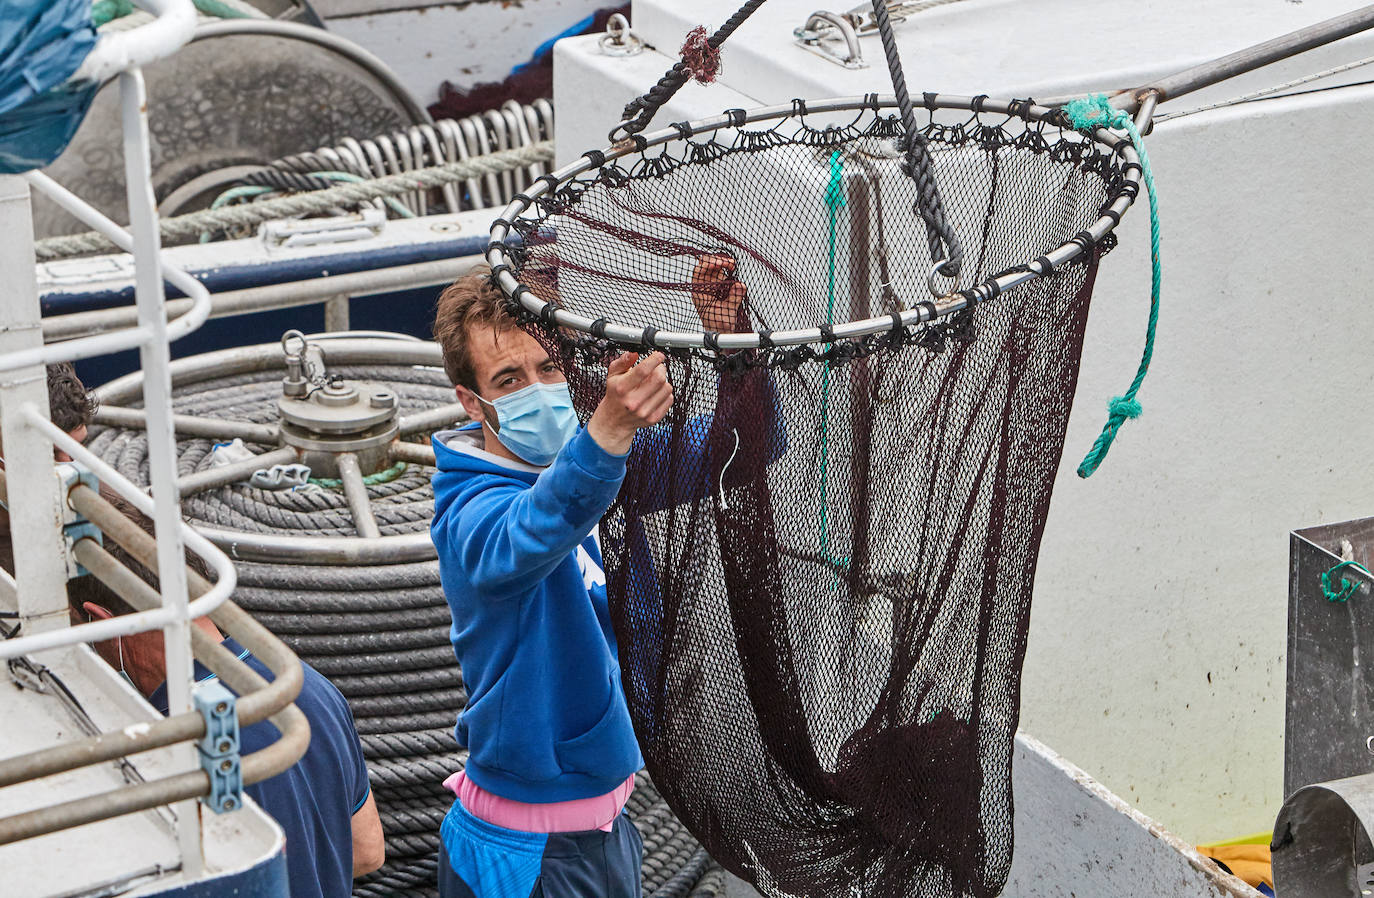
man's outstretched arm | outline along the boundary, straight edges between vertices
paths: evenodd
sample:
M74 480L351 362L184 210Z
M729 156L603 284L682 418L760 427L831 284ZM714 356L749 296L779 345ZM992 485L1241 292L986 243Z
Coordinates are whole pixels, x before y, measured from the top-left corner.
M461 562L455 567L490 596L513 595L552 572L594 528L618 492L624 473L624 460L637 430L659 422L671 406L673 398L659 352L640 359L636 353L627 353L614 360L608 368L606 394L589 421L585 432L578 432L531 488L505 487L490 488L473 495L453 514L444 514L434 532L436 540L449 541L451 548L441 547L441 557L456 557Z

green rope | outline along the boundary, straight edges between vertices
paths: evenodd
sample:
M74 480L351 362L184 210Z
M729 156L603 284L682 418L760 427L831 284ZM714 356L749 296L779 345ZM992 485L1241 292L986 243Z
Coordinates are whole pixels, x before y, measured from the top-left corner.
M202 13L206 15L224 19L253 18L250 14L232 5L214 0L194 0L194 6Z
M828 212L829 239L828 244L828 290L827 325L833 325L837 275L837 225L839 210L846 205L843 189L843 165L840 150L831 153L829 181L824 196ZM828 520L828 415L830 400L830 383L831 361L825 360L822 370L822 388L820 450L820 545L822 556L833 564L842 567L848 567L848 559L835 559L831 557L829 547Z
M215 198L211 205L211 209L219 209L242 197L252 197L273 192L273 188L264 186L252 185L238 185L228 189ZM212 234L207 231L200 234L199 242L203 244L211 241Z
M368 180L353 173L338 171L316 171L308 173L313 177L317 177L329 180L348 183L363 183ZM415 218L417 214L394 197L388 196L382 198L386 205L403 218Z
M1342 577L1339 588L1332 588L1332 575L1347 567L1359 570L1365 574L1370 576L1370 571L1362 565L1354 561L1344 561L1332 567L1321 575L1321 585L1324 596L1330 602L1346 602L1362 584L1358 581Z
M213 200L210 208L215 211L242 197L254 197L277 192L276 188L259 185L237 185L227 189ZM309 173L313 177L317 177L327 180L350 183L364 183L365 179L353 173L334 171L318 171ZM415 213L394 197L382 197L384 202L401 217L410 218L416 217ZM204 243L210 242L212 235L209 231L201 232L199 242Z
M1136 398L1148 371L1153 353L1160 303L1162 275L1160 248L1160 226L1156 188L1149 160L1138 128L1128 114L1111 106L1104 94L1096 94L1064 105L1064 112L1075 128L1086 133L1100 127L1121 128L1128 133L1138 155L1149 200L1151 223L1152 282L1151 303L1142 358L1134 379L1124 395L1113 397L1108 404L1109 417L1101 433L1077 469L1078 475L1083 478L1091 476L1105 458L1119 429L1127 419L1139 417L1143 409Z
M389 482L398 478L407 470L407 462L398 462L388 468L370 475L363 477L363 483L367 486ZM324 488L337 489L342 488L342 480L326 478L310 478L308 482Z
M114 20L133 14L137 8L128 0L97 0L92 5L91 13L93 26L98 28ZM218 0L194 0L194 5L198 11L205 15L225 19L251 18L251 15L243 10Z
M92 23L94 27L99 28L111 21L124 17L133 13L136 9L129 0L97 0L92 4L91 11Z

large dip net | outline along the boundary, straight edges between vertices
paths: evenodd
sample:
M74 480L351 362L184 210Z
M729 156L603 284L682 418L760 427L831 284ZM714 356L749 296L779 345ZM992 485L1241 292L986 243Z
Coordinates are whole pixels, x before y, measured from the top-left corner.
M607 361L621 351L663 351L676 400L666 419L636 438L624 484L601 529L623 685L649 772L670 806L718 861L771 896L988 896L1001 892L1012 858L1011 759L1036 557L1063 444L1097 260L1139 187L1139 166L1131 144L1106 130L1076 131L1062 113L1032 103L926 95L909 109L878 95L727 114L627 140L542 179L495 223L490 260L530 331L560 354L584 421L602 397ZM912 174L915 143L936 182L935 205Z

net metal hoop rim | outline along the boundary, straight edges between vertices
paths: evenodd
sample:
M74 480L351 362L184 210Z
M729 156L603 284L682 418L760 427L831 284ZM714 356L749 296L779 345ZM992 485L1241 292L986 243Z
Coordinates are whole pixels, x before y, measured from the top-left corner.
M530 313L557 326L603 337L610 342L627 346L646 346L645 335L652 332L651 345L669 348L736 350L761 348L761 336L757 332L719 333L710 347L704 331L654 330L646 325L631 326L601 319L597 321L561 308L541 298L513 276L504 242L511 232L511 222L526 212L537 198L572 179L601 165L585 154L517 195L493 221L486 257L504 294ZM1048 275L1086 252L1085 246L1071 240L1012 272L987 279L972 287L916 304L899 315L903 328L934 321L991 299L1032 280ZM1099 126L1085 136L1125 160L1124 180L1135 188L1122 191L1087 229L1095 245L1115 228L1143 187L1139 158L1130 139ZM1054 120L1061 110L1026 101L925 93L921 106L930 109L951 109L1002 114L1029 122L1047 121L1071 131L1070 125ZM835 324L827 335L818 327L773 331L767 343L776 346L837 342L895 330L893 316L888 315ZM715 116L688 122L686 128L693 135L791 116L798 113L796 102L744 110L734 109ZM806 101L802 114L873 110L898 106L893 95L866 95ZM606 162L684 137L678 126L670 126L635 141L627 139L600 152Z

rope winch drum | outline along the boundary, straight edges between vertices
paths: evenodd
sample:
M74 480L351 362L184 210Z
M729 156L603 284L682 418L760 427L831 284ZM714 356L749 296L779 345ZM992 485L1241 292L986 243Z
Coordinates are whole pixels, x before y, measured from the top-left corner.
M439 826L454 797L440 783L466 760L451 733L455 717L466 701L466 689L449 642L450 617L428 528L433 509L431 433L461 417L435 344L416 340L290 332L279 342L180 359L172 365L174 403L185 516L233 556L240 581L233 599L337 685L348 701L359 731L387 840L388 864L354 883L357 898L396 895L435 896ZM628 807L644 839L644 893L652 898L722 898L723 876L643 775ZM87 445L135 482L147 482L146 419L134 405L141 395L141 374L134 373L97 390L102 405ZM271 457L309 462L316 479L310 487L273 491L240 482ZM208 459L214 445L238 437L260 454L242 465L214 466ZM360 537L348 483L376 525L376 535Z

